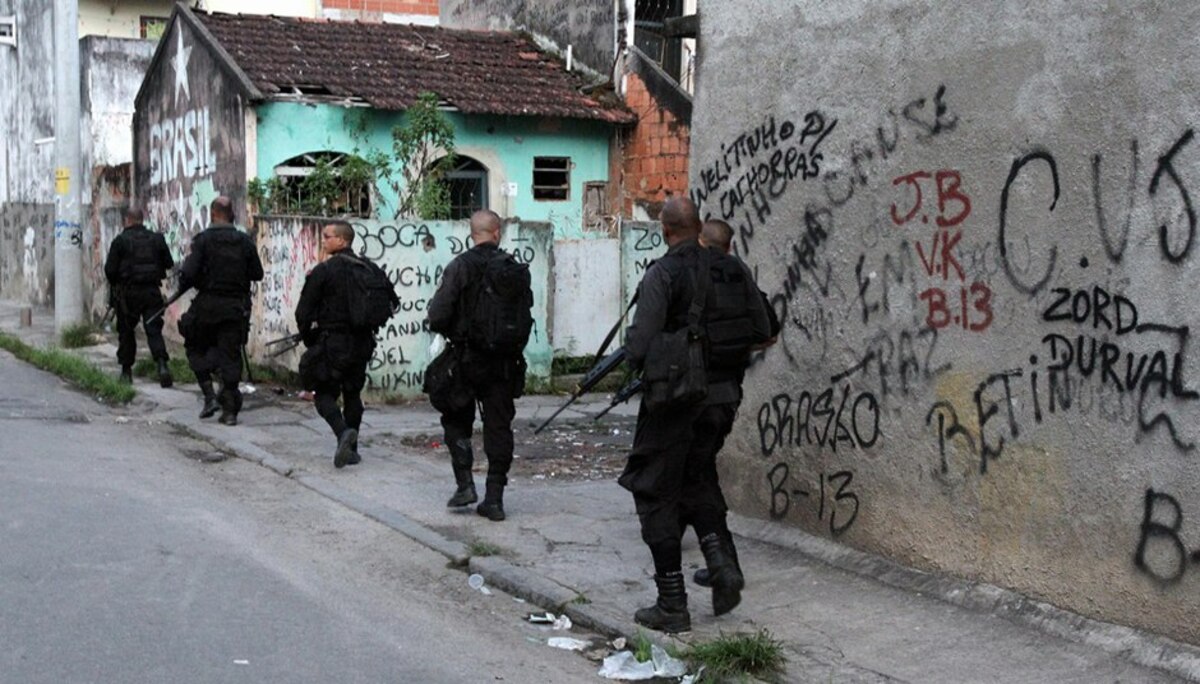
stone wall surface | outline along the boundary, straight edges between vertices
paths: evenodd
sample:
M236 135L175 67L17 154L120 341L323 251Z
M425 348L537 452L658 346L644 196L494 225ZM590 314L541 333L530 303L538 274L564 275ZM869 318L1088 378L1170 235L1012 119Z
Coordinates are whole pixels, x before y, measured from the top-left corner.
M690 165L691 190L707 216L727 219L736 229L735 249L753 266L785 325L781 340L751 369L737 426L723 458L722 482L736 510L792 525L917 566L1008 587L1084 614L1200 644L1200 574L1192 569L1200 543L1200 471L1194 466L1200 433L1200 361L1189 336L1200 310L1189 294L1200 276L1196 239L1196 194L1200 189L1200 146L1192 130L1200 120L1200 61L1191 27L1200 21L1200 5L1154 1L930 4L901 0L838 2L748 0L704 3Z

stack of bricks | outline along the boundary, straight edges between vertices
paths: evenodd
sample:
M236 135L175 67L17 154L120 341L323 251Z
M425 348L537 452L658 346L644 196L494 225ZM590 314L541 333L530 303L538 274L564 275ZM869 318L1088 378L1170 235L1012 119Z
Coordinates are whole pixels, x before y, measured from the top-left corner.
M668 197L688 194L688 161L690 142L690 127L658 104L637 73L629 73L627 82L626 103L639 117L636 128L626 141L623 158L625 215L630 216L636 203L646 209L655 218L661 205Z
M356 11L367 13L377 13L423 15L437 16L439 12L438 0L323 0L322 5L324 9Z

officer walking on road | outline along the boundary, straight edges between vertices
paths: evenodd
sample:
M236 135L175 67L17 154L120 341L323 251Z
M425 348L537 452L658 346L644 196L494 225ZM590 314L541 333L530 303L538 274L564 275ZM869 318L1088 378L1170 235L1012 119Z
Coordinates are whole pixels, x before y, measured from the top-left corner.
M364 278L373 281L383 292L379 304L386 307L385 321L399 304L399 300L385 272L369 260L355 256L351 248L355 235L353 227L345 221L331 221L321 228L321 243L326 258L307 275L295 314L299 332L307 348L301 363L301 375L306 388L315 391L314 403L318 412L331 428L337 441L333 466L340 468L362 462L356 447L364 409L360 394L366 382L366 370L375 350L375 328L369 324L354 320L356 307L365 306L370 302L356 301L364 296L357 286L358 276L355 269L365 269ZM342 400L342 410L338 406L339 395Z
M682 567L681 538L687 523L695 527L712 580L714 613L721 616L738 604L744 580L722 533L724 501L707 462L714 435L722 430L741 396L736 374L744 367L751 347L769 339L769 321L760 295L744 265L732 257L701 247L698 241L701 226L694 203L686 198L672 198L664 205L661 220L668 251L647 270L639 287L639 305L627 334L625 347L629 362L645 376L665 377L665 369L651 368L650 364L669 362L647 356L658 338L688 327L694 298L703 303L700 321L707 351L706 365L711 403L677 404L648 408L645 395L638 416L632 451L619 483L633 494L643 537L653 558L658 596L656 604L636 611L634 620L645 627L670 633L688 631L691 626ZM706 289L703 298L696 298L698 285Z
M249 319L250 283L264 278L263 267L253 240L233 224L234 210L232 200L221 195L210 204L211 225L191 240L190 251L180 270L180 292L195 286L199 292L179 322L180 333L184 337L189 363L199 382L205 401L200 418L211 417L220 405L220 423L235 426L242 403L242 395L238 388L242 369L241 350ZM212 380L215 374L222 382L219 395L214 392Z
M483 423L483 445L488 461L485 496L475 512L493 521L505 520L503 495L513 457L514 441L512 427L514 399L523 393L526 367L523 354L532 322L529 312L532 302L528 268L500 249L501 218L492 211L480 210L470 218L472 248L454 259L445 269L442 284L428 305L429 329L446 336L459 360L472 400L458 410L443 412L441 419L457 487L446 506L464 507L478 500L472 473L474 459L471 440L477 402Z
M163 307L164 302L160 283L175 264L163 235L147 229L143 224L143 211L130 207L123 212L124 230L114 238L109 250L104 269L110 288L110 305L115 308L118 333L117 358L121 366L121 381L132 383L132 367L136 358L136 327L141 320L152 356L156 362L160 385L165 388L173 386L173 379L168 366L169 357L162 334L163 322L161 316L149 318Z

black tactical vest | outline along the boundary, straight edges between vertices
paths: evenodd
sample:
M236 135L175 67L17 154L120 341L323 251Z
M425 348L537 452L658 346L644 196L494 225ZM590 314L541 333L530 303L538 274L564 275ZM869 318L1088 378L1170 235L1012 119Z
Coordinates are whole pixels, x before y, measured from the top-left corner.
M124 284L135 285L158 285L165 276L160 259L158 245L158 235L144 228L133 228L123 232L122 236L126 241L128 249L125 259L121 263L121 276Z
M235 228L210 230L205 231L205 274L203 291L215 294L240 296L247 293L250 285L247 260L244 248L246 237Z

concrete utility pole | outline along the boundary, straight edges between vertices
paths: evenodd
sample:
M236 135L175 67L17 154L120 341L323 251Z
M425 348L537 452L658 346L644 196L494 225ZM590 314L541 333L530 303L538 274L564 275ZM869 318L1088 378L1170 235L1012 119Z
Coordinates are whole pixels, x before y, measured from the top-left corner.
M54 287L55 327L58 332L71 325L81 322L83 318L82 269L81 162L80 125L80 73L78 27L78 0L55 0L54 8L55 46L55 212L54 241L55 248Z

